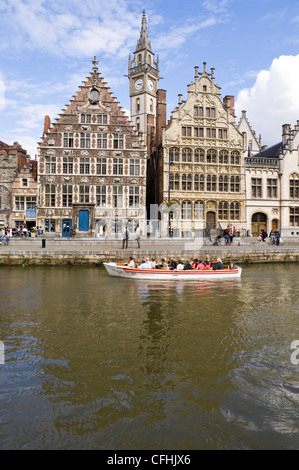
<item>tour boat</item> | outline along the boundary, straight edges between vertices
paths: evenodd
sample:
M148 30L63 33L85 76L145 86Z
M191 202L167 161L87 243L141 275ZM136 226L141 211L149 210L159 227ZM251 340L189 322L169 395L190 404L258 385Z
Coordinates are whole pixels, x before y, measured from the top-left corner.
M180 270L148 269L143 269L133 268L123 265L111 262L107 263L103 263L107 271L110 276L127 278L139 280L193 280L198 281L207 280L234 279L241 278L242 268L236 266L236 269L208 270Z

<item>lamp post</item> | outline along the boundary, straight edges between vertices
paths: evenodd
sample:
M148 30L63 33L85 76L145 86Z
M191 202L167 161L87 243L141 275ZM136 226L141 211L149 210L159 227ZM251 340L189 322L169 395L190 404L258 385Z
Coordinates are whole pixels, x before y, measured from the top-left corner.
M168 236L171 237L171 225L170 208L170 171L171 165L174 163L171 161L171 157L169 153L169 173L168 190Z

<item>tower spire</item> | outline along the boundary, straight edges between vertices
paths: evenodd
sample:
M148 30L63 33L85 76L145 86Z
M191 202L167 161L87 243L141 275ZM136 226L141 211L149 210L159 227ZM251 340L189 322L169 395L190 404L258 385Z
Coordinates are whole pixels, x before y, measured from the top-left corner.
M152 51L151 44L148 37L147 24L145 10L143 10L142 22L141 26L140 37L138 41L137 40L136 52L145 49L151 51Z

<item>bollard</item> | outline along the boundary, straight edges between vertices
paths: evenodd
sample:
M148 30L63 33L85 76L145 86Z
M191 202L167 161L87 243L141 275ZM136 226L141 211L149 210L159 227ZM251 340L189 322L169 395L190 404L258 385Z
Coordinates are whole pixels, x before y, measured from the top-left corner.
M46 246L46 239L43 238L42 241L42 248L45 248Z

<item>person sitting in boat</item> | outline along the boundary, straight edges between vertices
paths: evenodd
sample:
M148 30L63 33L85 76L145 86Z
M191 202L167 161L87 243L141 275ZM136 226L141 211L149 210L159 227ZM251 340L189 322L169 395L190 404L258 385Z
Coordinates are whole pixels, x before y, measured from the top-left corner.
M238 266L234 263L236 262L231 261L229 265L229 270L233 270L238 269Z
M168 269L168 265L165 259L163 258L162 258L160 263L156 267L160 269Z
M133 257L129 257L129 260L126 264L127 266L133 268L135 267L135 263Z
M169 269L172 270L176 270L177 266L177 262L174 260L172 260L169 266Z
M143 257L142 262L138 267L138 269L150 269L150 265L148 263L146 258L144 258Z
M211 268L210 264L206 261L202 264L204 264L204 270L210 270Z
M193 259L192 264L191 265L193 269L196 269L199 261L197 260L199 259Z
M187 261L184 267L184 270L192 270L192 267L190 263L188 262L190 261Z
M184 270L184 265L180 259L177 265L176 270Z
M209 257L207 257L205 263L209 265L211 268L211 261Z
M204 270L205 268L205 267L201 260L200 259L197 265L196 269L200 270Z
M213 270L222 270L223 268L223 263L221 259L222 258L217 258L215 266L214 265Z

